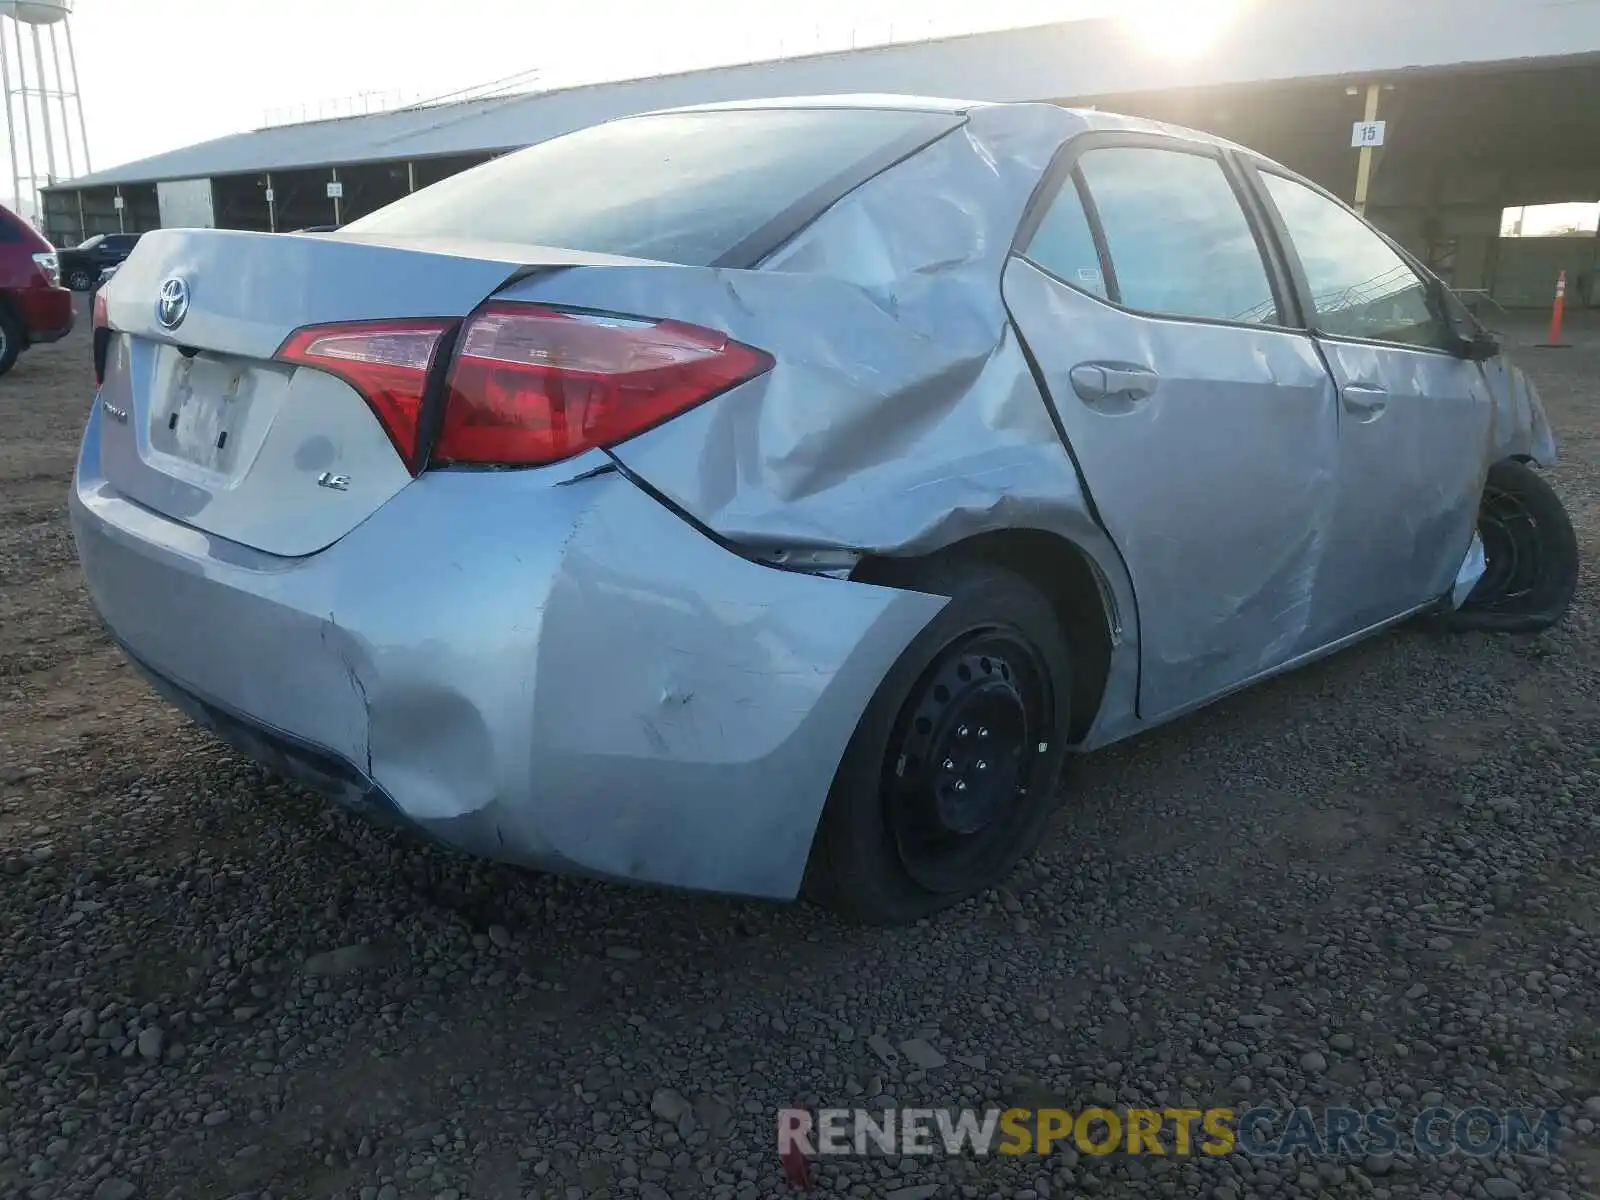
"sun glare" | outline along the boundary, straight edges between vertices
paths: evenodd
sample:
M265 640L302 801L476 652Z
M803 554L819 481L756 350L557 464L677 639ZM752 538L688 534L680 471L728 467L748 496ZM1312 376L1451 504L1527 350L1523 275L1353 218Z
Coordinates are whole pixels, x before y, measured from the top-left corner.
M1176 58L1193 58L1204 54L1216 45L1227 31L1242 6L1242 0L1133 0L1132 8L1122 18L1130 32L1147 49L1162 56Z

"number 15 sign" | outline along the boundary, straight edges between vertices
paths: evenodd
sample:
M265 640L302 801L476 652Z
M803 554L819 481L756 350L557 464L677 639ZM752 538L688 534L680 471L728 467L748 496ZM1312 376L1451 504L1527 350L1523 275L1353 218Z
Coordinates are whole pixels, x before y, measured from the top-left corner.
M1382 147L1385 141L1386 121L1372 121L1370 122L1356 122L1353 127L1352 140L1352 148L1375 147Z

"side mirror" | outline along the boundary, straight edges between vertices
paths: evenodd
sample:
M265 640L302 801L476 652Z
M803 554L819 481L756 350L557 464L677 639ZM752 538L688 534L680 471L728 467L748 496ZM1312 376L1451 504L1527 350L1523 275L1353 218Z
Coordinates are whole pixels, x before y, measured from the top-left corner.
M1482 362L1492 360L1500 355L1502 348L1497 338L1486 330L1479 328L1467 336L1463 336L1460 340L1459 356L1469 361Z

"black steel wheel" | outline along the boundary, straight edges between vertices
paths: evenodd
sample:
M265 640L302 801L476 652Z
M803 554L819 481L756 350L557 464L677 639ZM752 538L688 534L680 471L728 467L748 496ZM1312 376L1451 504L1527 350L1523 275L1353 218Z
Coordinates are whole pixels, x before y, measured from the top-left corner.
M948 604L901 656L871 700L844 755L814 844L806 882L807 894L852 918L880 925L916 920L997 883L1035 844L1054 805L1064 754L1071 666L1066 638L1048 601L1022 577L990 564L922 561L900 565L896 584L951 597Z
M1525 464L1507 460L1491 467L1480 506L1478 532L1483 544L1486 563L1485 572L1464 603L1446 618L1454 628L1508 632L1534 632L1548 628L1562 619L1575 593L1579 571L1577 540L1568 515L1558 495L1538 472Z
M883 760L882 786L891 832L906 873L930 893L963 893L975 874L984 874L987 859L1005 856L1019 824L1027 819L1029 794L1055 733L1054 694L1038 651L1018 630L980 627L954 639L928 670L905 703Z

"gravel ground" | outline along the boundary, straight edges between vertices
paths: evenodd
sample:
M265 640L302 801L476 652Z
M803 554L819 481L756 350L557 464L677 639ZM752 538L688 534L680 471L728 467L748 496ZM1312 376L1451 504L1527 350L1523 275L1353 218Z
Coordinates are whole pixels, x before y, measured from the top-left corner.
M1592 850L1600 840L1600 591L1591 565L1567 624L1541 639L1454 637L1409 628L1077 766L1072 800L1036 860L1003 890L931 924L888 933L842 928L818 911L653 893L512 873L373 829L264 774L172 716L118 660L85 604L62 510L90 386L86 332L29 354L0 387L0 1195L44 1198L217 1197L750 1197L785 1194L774 1145L775 1109L786 1104L1353 1105L1562 1108L1565 1132L1553 1158L1301 1160L1087 1158L829 1160L819 1171L819 1191L867 1197L1252 1196L1583 1196L1600 1184L1592 1121L1600 1120L1600 899ZM1589 565L1600 555L1600 327L1575 350L1526 352L1564 442L1557 483L1573 510ZM876 1038L925 1041L942 1058L880 1060Z

